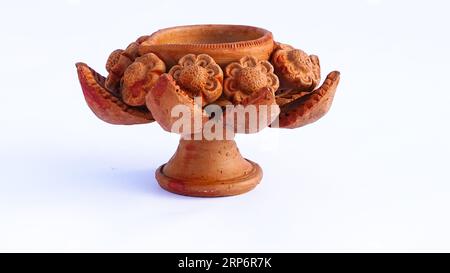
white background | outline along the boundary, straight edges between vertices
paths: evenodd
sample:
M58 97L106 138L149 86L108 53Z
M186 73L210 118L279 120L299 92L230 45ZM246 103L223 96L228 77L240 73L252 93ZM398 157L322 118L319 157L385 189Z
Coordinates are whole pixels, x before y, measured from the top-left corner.
M0 80L0 251L441 251L450 250L450 127L449 53L450 43L448 32L450 7L447 1L266 1L152 1L130 2L70 0L66 1L3 1L0 5ZM323 75L335 69L341 71L341 80L332 109L326 117L314 124L294 130L264 130L261 134L238 136L237 141L243 155L259 163L265 172L262 183L251 193L229 198L203 199L178 196L161 190L154 179L154 170L171 157L178 143L178 136L165 133L156 123L136 126L114 126L102 122L93 115L85 103L76 75L75 62L84 61L105 75L104 63L112 50L124 47L139 36L170 26L200 23L223 23L255 25L271 30L276 40L289 43L320 57Z

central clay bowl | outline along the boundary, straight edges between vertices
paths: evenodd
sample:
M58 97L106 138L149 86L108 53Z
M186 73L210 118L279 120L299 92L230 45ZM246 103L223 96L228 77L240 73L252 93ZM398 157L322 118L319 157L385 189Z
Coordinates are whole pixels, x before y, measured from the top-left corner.
M255 27L235 25L195 25L191 26L185 26L162 29L154 33L140 45L140 55L151 52L155 52L169 67L175 65L181 57L189 53L196 54L209 54L222 68L231 62L238 61L245 56L253 56L261 60L268 60L274 47L273 35L267 30Z

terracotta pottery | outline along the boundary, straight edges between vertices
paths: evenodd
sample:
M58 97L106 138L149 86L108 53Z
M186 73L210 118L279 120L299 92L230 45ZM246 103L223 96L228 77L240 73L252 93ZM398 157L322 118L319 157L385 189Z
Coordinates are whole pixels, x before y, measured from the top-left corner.
M166 164L161 166L156 172L156 177L160 185L165 189L172 192L185 195L198 196L223 196L234 195L249 191L255 187L260 181L262 177L262 171L258 164L245 159L241 156L234 140L217 140L213 141L203 140L184 140L182 139L175 154Z
M248 26L226 25L195 25L193 26L185 26L162 29L149 36L141 45L139 49L141 54L154 52L169 66L175 65L183 56L189 53L197 55L200 54L206 54L212 57L216 63L223 67L234 61L239 61L242 57L249 56L253 56L262 60L268 60L273 50L274 42L271 32L260 28Z
M262 179L262 171L258 164L244 158L239 152L233 137L237 133L255 133L267 127L276 128L297 128L318 120L330 109L341 74L337 71L330 72L319 89L320 75L319 58L289 45L275 42L270 31L255 27L232 25L195 25L169 28L139 38L124 49L118 49L112 52L106 63L107 77L101 76L84 63L76 63L80 83L87 103L97 117L108 123L127 125L156 122L166 131L181 134L181 139L177 150L171 159L156 170L156 178L162 188L175 193L184 195L209 197L241 194L254 188Z

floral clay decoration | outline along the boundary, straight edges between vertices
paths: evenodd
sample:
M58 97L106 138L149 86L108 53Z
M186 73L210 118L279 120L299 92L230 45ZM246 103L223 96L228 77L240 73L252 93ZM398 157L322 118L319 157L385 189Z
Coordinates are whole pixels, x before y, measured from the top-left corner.
M258 164L242 157L234 140L235 133L255 133L265 128L297 128L316 121L326 114L330 108L341 75L337 70L329 73L320 87L320 69L319 58L294 47L274 41L271 32L257 27L232 25L194 25L169 28L157 31L151 35L140 37L126 48L113 51L106 62L107 78L103 77L83 62L76 64L79 79L86 102L96 116L107 123L123 125L144 124L156 121L164 130L180 134L181 138L178 148L170 160L156 170L156 178L161 187L171 192L184 195L209 197L241 194L254 188L262 179L262 170Z

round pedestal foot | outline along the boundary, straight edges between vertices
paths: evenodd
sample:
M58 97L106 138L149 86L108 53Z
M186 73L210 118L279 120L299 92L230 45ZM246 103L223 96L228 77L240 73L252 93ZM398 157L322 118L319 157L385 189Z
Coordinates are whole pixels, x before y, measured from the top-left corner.
M249 191L256 187L256 185L262 180L262 170L259 165L249 160L246 161L252 165L252 169L247 173L241 176L235 178L224 180L203 181L200 179L195 179L190 180L185 178L181 180L167 176L164 172L165 163L156 170L156 178L160 186L164 189L173 193L190 196L205 197L216 197L238 195Z

